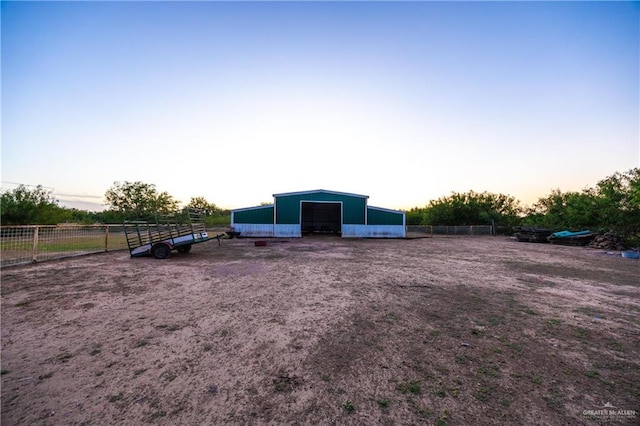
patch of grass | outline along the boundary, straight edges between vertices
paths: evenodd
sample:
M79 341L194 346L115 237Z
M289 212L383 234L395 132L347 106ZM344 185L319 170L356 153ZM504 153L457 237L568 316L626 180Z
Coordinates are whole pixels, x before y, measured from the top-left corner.
M515 342L509 342L505 345L515 352L520 353L521 353L523 349L521 345Z
M488 361L488 363L484 365L479 366L477 369L477 373L480 375L491 377L498 377L500 372L499 366L495 364L492 361Z
M177 324L163 324L156 326L157 329L161 329L167 331L174 331L181 330L183 327Z
M138 348L143 347L149 345L150 341L145 338L138 340L134 345L135 348Z
M548 406L560 412L564 412L565 394L561 389L554 388L550 390L549 394L545 395L544 398Z
M64 363L68 362L72 357L73 359L73 355L67 352L64 352L56 356L56 360Z
M525 307L522 312L523 312L529 315L538 315L540 314L536 311L528 307Z
M469 363L473 360L471 358L465 355L457 355L455 359L455 361L456 363L464 365Z
M500 316L492 316L494 315L487 317L487 322L489 325L494 327L499 325L503 323L504 322L504 318Z
M352 401L348 400L343 405L343 407L348 414L350 414L354 412L355 411L355 407Z
M492 394L494 389L493 387L489 385L483 384L484 385L480 385L474 394L475 398L482 402L487 402L490 398Z
M386 409L389 407L390 403L391 402L387 399L381 399L377 401L379 409Z
M171 382L177 378L177 375L173 372L166 372L161 375L161 376L165 381L170 382Z
M0 375L4 375L9 373L9 370L5 369L1 369L3 370L0 370Z
M554 318L548 320L548 324L555 326L557 326L561 325L562 321L562 320Z
M400 320L401 319L399 315L397 313L391 312L392 313L387 313L382 316L379 321L382 322L392 324Z
M123 399L124 397L124 396L123 392L121 392L115 395L111 395L108 397L108 401L112 403L114 403Z
M397 385L397 390L404 394L410 393L416 395L421 394L422 390L421 389L421 385L419 381L412 381L408 382L404 382Z
M418 410L418 414L423 418L428 418L433 416L434 414L435 413L431 410L427 408L423 408Z
M612 349L619 352L624 352L624 348L622 344L618 341L616 340L612 340L608 342L609 344L608 346Z
M38 376L39 381L40 380L44 380L52 377L54 373L52 372L51 372Z
M91 239L90 237L79 239L74 239L73 243L50 241L39 242L38 247L38 252L58 252L81 251L99 251L104 249L104 237Z
M486 334L485 330L477 328L473 328L471 331L471 333L473 336L480 337L484 336Z
M437 421L436 422L436 426L445 426L447 425L447 421L446 421L449 417L449 410L446 408L444 408L441 413Z
M165 417L167 415L166 411L158 411L153 413L147 418L151 421L161 418Z
M595 378L599 376L599 372L595 370L589 370L585 372L585 375L590 378Z
M573 310L573 312L580 313L584 314L588 316L596 316L600 318L600 319L604 319L605 318L603 314L592 307L586 306L582 306L584 307L579 307Z
M274 388L276 392L289 392L293 390L300 384L300 380L295 375L291 376L284 374L273 379Z
M530 380L533 384L539 385L543 383L543 376L539 373L530 373L528 376Z
M574 330L573 330L575 337L585 340L589 338L590 336L589 330L579 327L574 327Z
M31 301L25 300L18 302L13 306L18 307L24 307L29 306L30 302Z
M442 389L437 389L439 390L434 391L434 395L440 397L445 397L446 395L446 391Z
M322 373L320 376L320 378L321 380L326 382L330 381L330 375L326 373Z
M208 352L212 350L213 349L213 345L211 344L204 344L203 347L203 351Z

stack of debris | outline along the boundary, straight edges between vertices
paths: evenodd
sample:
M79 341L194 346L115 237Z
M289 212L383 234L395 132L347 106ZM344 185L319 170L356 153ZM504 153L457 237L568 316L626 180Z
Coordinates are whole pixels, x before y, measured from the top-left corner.
M609 233L598 235L592 240L588 246L599 249L619 251L624 250L626 246L623 239L615 234Z
M522 242L529 242L548 243L548 237L552 234L551 230L543 228L531 227L517 227L514 235L517 241Z

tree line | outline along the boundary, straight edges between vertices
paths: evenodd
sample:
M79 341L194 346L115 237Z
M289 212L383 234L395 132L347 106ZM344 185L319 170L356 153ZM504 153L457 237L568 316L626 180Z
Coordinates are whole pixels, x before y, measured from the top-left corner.
M558 188L529 207L524 207L521 202L510 195L469 191L465 193L456 193L433 200L423 207L415 207L406 211L407 225L493 225L501 233L510 235L517 226L532 226L548 228L552 230L590 230L594 232L614 232L633 244L640 244L640 167L623 172L617 172L599 181L596 186L578 191L561 192ZM101 212L91 212L61 207L51 192L40 186L30 189L24 186L1 193L0 216L2 225L77 223L121 223L126 220L140 219L154 221L157 215L179 210L180 203L167 192L159 192L153 184L138 182L116 182L105 192L105 200L109 208ZM222 209L200 196L192 198L186 206L200 208L205 212L205 220L208 226L222 226L230 224L230 211Z
M206 226L224 226L230 224L230 211L219 207L202 196L192 197L184 207L180 208L180 202L166 192L159 192L155 185L142 182L116 182L105 192L105 199L108 209L100 212L92 212L71 208L61 207L51 191L38 186L31 189L21 184L15 189L2 192L0 196L0 220L2 225L56 224L65 223L96 224L120 224L128 220L143 220L155 222L160 215L171 214L187 208L197 208L203 210Z
M500 233L510 234L518 226L543 227L554 231L565 230L588 230L601 233L612 232L635 244L640 243L640 167L623 172L617 172L598 182L595 187L575 191L563 192L558 189L552 190L550 194L541 198L530 207L524 207L520 201L511 196L486 192L478 193L471 191L464 193L456 193L431 201L423 208L416 207L406 212L408 225L468 225L493 224Z

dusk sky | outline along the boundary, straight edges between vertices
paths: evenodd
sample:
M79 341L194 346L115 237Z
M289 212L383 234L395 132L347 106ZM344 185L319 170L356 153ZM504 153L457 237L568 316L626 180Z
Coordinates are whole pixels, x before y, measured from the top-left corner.
M425 205L432 199L469 190L508 194L529 205L554 190L577 191L594 185L606 176L640 166L640 2L70 2L2 2L2 189L13 189L17 183L50 187L62 205L100 211L106 190L116 181L144 181L186 203L191 197L201 196L223 208L240 208L271 201L274 193L320 189L369 195L369 205L401 209Z

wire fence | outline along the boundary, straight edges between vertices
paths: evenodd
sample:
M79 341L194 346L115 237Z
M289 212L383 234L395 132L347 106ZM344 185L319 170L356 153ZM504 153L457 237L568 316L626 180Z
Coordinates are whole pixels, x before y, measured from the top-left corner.
M34 225L32 226L6 226L0 227L0 248L1 266L17 265L93 253L127 249L127 245L123 225L117 225Z
M462 226L414 225L409 225L407 228L407 235L422 236L446 235L455 236L489 236L494 234L492 225L476 225Z
M123 225L33 225L31 226L6 226L0 227L0 266L19 265L94 253L128 249L126 238ZM488 235L493 235L493 229L491 225L456 226L417 226L409 225L407 229L407 236L421 237L439 235L477 236Z

